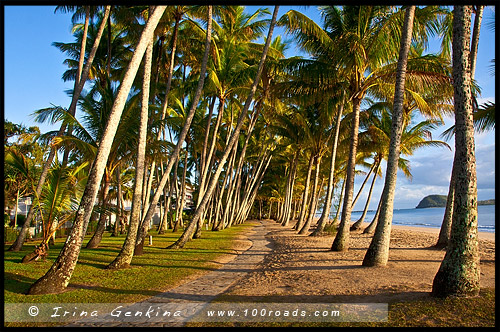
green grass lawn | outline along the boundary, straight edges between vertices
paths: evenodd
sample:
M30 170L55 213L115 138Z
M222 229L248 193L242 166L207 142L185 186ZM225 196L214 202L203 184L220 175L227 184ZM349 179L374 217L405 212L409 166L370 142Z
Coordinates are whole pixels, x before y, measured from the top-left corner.
M128 303L140 301L160 293L181 283L186 277L207 272L215 267L214 259L223 254L232 253L231 247L235 236L252 228L253 224L247 223L216 232L204 231L201 238L189 241L183 249L164 249L178 239L182 231L160 235L153 231L149 233L153 236L153 246L148 246L148 239L144 248L144 255L134 257L130 268L119 270L106 270L106 266L117 256L126 236L112 237L106 232L98 249L84 249L92 234L86 237L74 272L67 291L59 294L43 295L25 295L30 286L50 268L62 248L65 238L56 239L56 245L50 248L48 258L44 261L25 264L20 263L24 255L32 251L40 241L26 242L21 252L12 252L4 251L4 302L17 303ZM4 250L8 248L6 243Z

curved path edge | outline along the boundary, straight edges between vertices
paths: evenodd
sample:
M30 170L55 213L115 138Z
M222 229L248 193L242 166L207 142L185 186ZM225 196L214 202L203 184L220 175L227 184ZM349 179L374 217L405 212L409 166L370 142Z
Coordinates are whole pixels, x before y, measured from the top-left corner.
M140 311L144 314L140 317L113 317L113 321L100 322L90 318L66 325L68 327L90 326L95 327L158 327L183 326L196 314L218 296L223 293L239 280L249 273L255 270L257 266L272 249L271 242L265 237L271 230L265 225L273 222L268 220L260 220L258 225L252 228L252 233L244 235L253 243L248 249L236 255L233 259L216 269L162 293L122 309L121 312L129 311L133 312ZM160 317L165 311L165 306L172 312L177 311L190 312L187 316L177 319L172 317L167 319ZM149 316L144 313L150 312Z

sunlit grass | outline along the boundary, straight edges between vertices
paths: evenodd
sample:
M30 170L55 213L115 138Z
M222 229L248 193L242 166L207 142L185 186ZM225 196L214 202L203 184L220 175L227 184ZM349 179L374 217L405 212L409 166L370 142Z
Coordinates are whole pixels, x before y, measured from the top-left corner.
M153 245L149 247L147 239L144 248L144 255L134 257L130 268L119 270L106 270L106 266L118 255L126 235L111 238L110 233L105 233L101 245L95 249L84 249L92 233L85 238L78 262L66 292L58 294L40 295L26 295L27 290L39 278L45 274L57 257L64 243L64 238L56 239L56 245L50 248L49 255L46 261L24 264L20 263L23 256L32 251L38 242L25 243L21 252L4 251L4 302L19 303L27 302L40 303L100 303L137 302L158 294L181 283L186 277L207 272L216 266L215 260L218 256L230 253L233 241L237 235L249 230L254 225L246 223L217 232L204 231L201 238L189 241L183 249L164 249L178 239L182 231L160 235L153 231L149 233L153 236ZM4 250L8 248L6 244Z

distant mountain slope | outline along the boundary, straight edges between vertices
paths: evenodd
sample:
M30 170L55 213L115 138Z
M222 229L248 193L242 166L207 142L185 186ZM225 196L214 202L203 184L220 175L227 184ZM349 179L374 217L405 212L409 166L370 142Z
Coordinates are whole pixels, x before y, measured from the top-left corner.
M421 208L440 207L444 207L446 206L447 196L445 195L428 195L422 199L416 207L417 208Z
M447 196L445 195L428 195L422 199L416 207L417 208L423 208L440 207L444 207L446 206ZM478 201L478 205L495 205L495 199L492 199L488 200Z

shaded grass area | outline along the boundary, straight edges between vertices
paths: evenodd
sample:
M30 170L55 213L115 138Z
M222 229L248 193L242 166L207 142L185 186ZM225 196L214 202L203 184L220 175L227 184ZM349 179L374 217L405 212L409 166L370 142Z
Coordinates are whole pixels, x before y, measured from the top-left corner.
M321 323L305 322L281 323L273 322L247 323L228 322L220 323L189 323L188 326L193 327L207 326L214 327L495 327L495 289L482 289L478 297L468 298L454 298L440 299L429 297L422 300L389 303L388 322L325 322Z
M128 303L140 301L158 294L179 284L185 279L211 270L217 266L215 259L224 254L234 253L231 247L236 236L251 229L254 224L246 223L216 232L204 231L201 238L188 242L183 249L164 249L178 239L182 231L160 235L155 231L149 232L153 237L153 246L144 245L144 255L134 257L130 268L118 270L106 270L106 266L117 256L126 236L112 237L106 232L98 249L84 249L92 234L85 238L79 258L67 291L59 294L37 295L25 295L31 285L47 272L57 257L66 238L57 239L55 245L50 248L48 258L44 261L25 264L20 263L23 257L32 251L38 242L25 243L21 252L4 252L4 302L20 303ZM5 251L10 246L4 245Z

